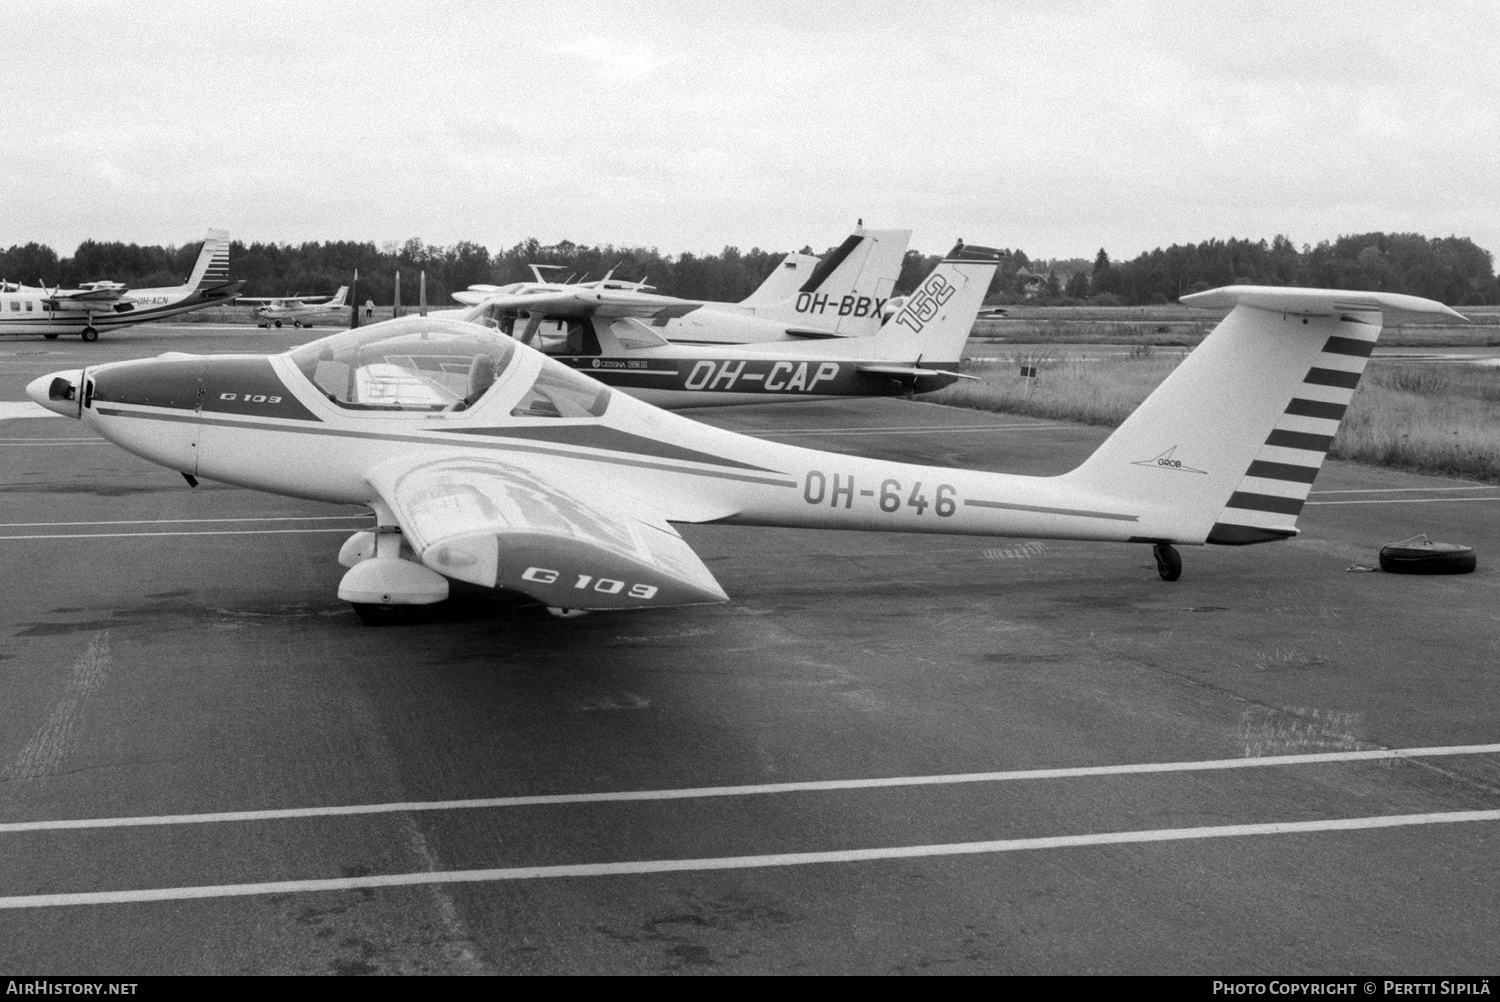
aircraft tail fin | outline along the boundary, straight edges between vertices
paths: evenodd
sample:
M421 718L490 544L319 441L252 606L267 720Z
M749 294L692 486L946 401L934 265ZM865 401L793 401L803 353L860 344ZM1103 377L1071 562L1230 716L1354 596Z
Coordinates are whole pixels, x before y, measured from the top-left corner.
M899 275L911 230L867 230L860 227L820 262L792 296L777 304L755 307L755 316L803 328L812 327L839 336L873 336L879 328L881 308L889 297Z
M1138 540L1239 545L1295 536L1297 519L1388 315L1399 314L1458 314L1435 301L1389 293L1247 286L1232 286L1183 297L1184 305L1208 308L1233 307L1222 322L1082 465L1059 480L1093 497L1127 505L1141 513Z
M741 305L749 306L777 304L794 297L820 263L820 257L798 253L789 253L752 294L741 301Z
M341 286L335 296L323 306L327 309L339 308L346 305L346 299L349 292L349 286Z
M905 301L900 310L880 328L875 341L877 355L883 360L920 362L927 366L956 367L979 310L1004 252L987 247L967 246L960 242L939 263L932 272Z
M192 290L220 287L229 284L229 234L227 230L209 229L186 287Z

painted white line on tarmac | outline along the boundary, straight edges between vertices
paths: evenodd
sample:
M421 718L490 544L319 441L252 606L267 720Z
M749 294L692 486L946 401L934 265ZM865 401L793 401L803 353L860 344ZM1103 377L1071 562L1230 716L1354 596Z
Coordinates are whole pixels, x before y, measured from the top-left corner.
M1385 488L1310 491L1311 495L1358 494L1379 493L1419 493L1487 490L1500 490L1500 485L1474 485L1472 486L1434 487Z
M1064 426L1054 423L1030 423L977 425L886 427L862 428L793 429L769 431L743 431L738 433L757 438L792 436L904 434L931 434L957 432L975 432L1013 430L1034 430L1053 429Z
M1400 499L1393 498L1377 499L1326 501L1307 501L1305 505L1364 505L1387 504L1440 503L1493 502L1500 501L1500 495L1485 497L1442 497L1438 498Z
M1210 760L1075 767L960 774L796 782L673 789L519 796L424 802L410 802L172 815L0 823L0 834L15 832L232 822L446 810L502 808L610 802L657 801L804 792L852 790L1030 780L1274 767L1326 763L1374 761L1500 753L1500 743L1334 752Z
M58 417L62 416L32 401L16 402L5 401L0 403L0 420L24 418Z
M218 530L92 533L60 534L28 534L0 535L0 541L15 540L48 540L183 536L220 536L276 534L343 533L351 531L349 527L335 528L282 529L248 530Z
M1019 851L1269 835L1361 830L1500 820L1500 810L1485 810L1168 829L862 849L707 858L654 860L427 872L250 883L0 897L0 909L12 909L130 903L426 885L782 867L803 865L992 854Z
M371 513L335 516L286 516L264 517L210 518L121 520L103 521L47 522L0 523L0 529L24 528L152 524L244 523L295 521L315 521L365 519L373 517Z

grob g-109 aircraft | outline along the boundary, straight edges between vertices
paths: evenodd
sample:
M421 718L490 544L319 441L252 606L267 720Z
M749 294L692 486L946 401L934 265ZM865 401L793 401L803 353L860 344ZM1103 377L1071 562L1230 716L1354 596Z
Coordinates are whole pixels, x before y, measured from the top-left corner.
M265 328L273 326L280 328L285 320L291 320L294 327L312 327L314 319L326 319L331 316L335 316L346 307L346 298L349 291L349 286L341 286L334 296L263 298L240 297L242 302L266 304L256 309L257 326Z
M104 281L88 283L74 290L28 288L24 286L0 290L0 334L41 334L50 341L62 334L78 334L86 342L96 341L101 330L158 321L171 316L233 301L244 282L228 279L229 243L228 231L210 229L207 234L192 273L185 285L163 288L131 289L120 283Z
M560 337L539 336L535 343L544 353L619 390L661 407L676 408L851 396L886 396L940 389L965 376L957 372L962 351L1003 252L959 243L872 336L759 343L734 346L677 344L665 340L652 328L632 317L613 319L597 316L568 320ZM473 321L497 326L487 304L466 314Z
M1296 519L1388 314L1458 314L1431 300L1386 293L1236 286L1183 297L1188 306L1233 307L1225 319L1081 466L1060 476L1036 477L906 464L799 448L709 427L621 394L495 330L446 318L403 318L328 336L279 355L165 356L55 373L31 382L28 395L134 453L182 474L303 498L371 507L378 527L349 537L338 556L347 568L337 591L366 622L389 622L407 607L443 601L451 579L523 593L556 612L726 602L726 593L672 524L709 523L1129 542L1152 545L1164 580L1180 575L1179 545L1259 543L1294 536Z

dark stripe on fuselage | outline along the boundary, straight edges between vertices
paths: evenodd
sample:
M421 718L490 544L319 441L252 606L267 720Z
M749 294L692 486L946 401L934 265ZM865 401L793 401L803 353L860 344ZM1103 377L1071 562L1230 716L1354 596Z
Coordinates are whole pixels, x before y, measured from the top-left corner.
M1351 389L1356 388L1361 377L1361 373L1315 367L1311 369L1305 380L1307 384L1330 386Z
M1295 398L1287 406L1285 413L1289 415L1339 420L1344 416L1347 405Z
M628 360L593 358L585 356L555 356L557 360L614 388L703 393L729 393L788 396L889 396L907 392L914 378L880 373L861 372L854 361L821 359L797 360L769 358L654 360ZM934 373L933 380L954 381Z
M1376 341L1331 336L1322 349L1323 353L1360 357L1370 357Z
M409 435L358 431L321 426L277 424L261 421L239 420L198 414L137 411L123 411L116 408L97 408L100 415L177 423L198 421L201 425L356 439L411 443L433 446L445 445L460 448L478 448L492 451L534 454L660 471L691 476L791 488L799 487L798 481L769 476L692 469L617 456L601 456L563 449L547 448L510 442L491 442L473 438L459 440L439 437L454 433L451 428L435 434ZM725 461L715 458L712 462L722 465Z
M1268 512L1280 514L1298 515L1305 502L1301 499L1249 492L1236 491L1231 496L1225 507Z
M1297 535L1296 531L1291 529L1275 529L1219 522L1213 526L1206 539L1207 543L1219 545L1239 546L1281 540Z
M94 386L92 400L101 403L135 404L208 413L239 414L317 422L321 421L290 392L265 357L227 357L152 359L118 363L90 371L88 377Z
M770 473L776 471L669 444L602 425L568 425L551 428L537 427L448 429L448 433L519 439L531 441L546 440L559 444L735 468Z
M1070 509L970 499L966 499L963 503L967 506L1027 512L1124 521L1139 521L1139 516L1117 513Z
M1255 460L1250 466L1246 476L1309 484L1313 483L1319 471L1319 468L1259 460Z
M1333 440L1333 436L1277 429L1271 432L1266 442L1267 445L1326 453Z

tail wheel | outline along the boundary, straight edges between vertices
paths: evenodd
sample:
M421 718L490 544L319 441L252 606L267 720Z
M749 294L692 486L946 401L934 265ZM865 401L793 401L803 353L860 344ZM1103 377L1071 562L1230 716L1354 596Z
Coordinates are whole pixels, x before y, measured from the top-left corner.
M1165 581L1171 582L1179 579L1182 571L1182 561L1179 553L1169 544L1156 542L1153 546L1153 554L1156 560L1159 576Z
M94 342L98 340L98 331L91 326L86 326L81 332L81 339L85 342Z

